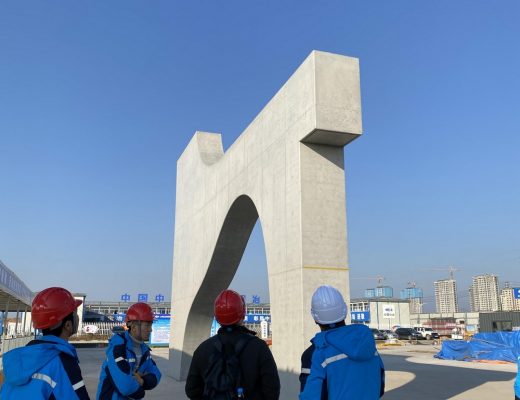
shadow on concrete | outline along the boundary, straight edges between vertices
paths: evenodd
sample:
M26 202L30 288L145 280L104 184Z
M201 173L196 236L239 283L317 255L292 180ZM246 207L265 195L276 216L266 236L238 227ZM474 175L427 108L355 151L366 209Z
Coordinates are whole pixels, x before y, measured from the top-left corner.
M385 400L397 400L419 398L422 400L431 400L448 399L461 394L489 382L505 382L515 378L516 374L510 372L494 371L470 368L462 368L445 365L423 364L406 361L410 356L406 356L382 354L382 356L386 371L397 371L411 373L415 375L414 379L397 388L387 391L384 397ZM481 398L493 398L493 393L487 395L483 393Z
M398 400L418 398L422 400L446 400L476 388L488 382L507 382L515 378L516 373L468 368L463 368L446 365L423 364L406 361L410 356L393 355L383 354L383 361L388 372L387 377L388 387L394 387L402 381L402 386L387 390L383 398L385 400ZM184 390L185 382L174 380L167 360L161 360L159 364L164 375L168 376L169 380L164 380L160 389L150 396L151 399L160 399L167 398L162 396L176 394L171 398L185 399ZM298 399L299 391L298 374L294 372L279 370L279 374L282 388L280 400ZM496 398L490 389L479 389L479 399L490 398ZM410 381L394 375L395 371L405 373L406 377L413 376ZM368 382L361 382L362 385L371 384ZM511 384L511 394L513 389Z
M513 385L510 381L517 375L513 372L508 372L456 367L449 365L423 364L407 361L410 356L382 354L387 372L387 384L388 390L382 400L420 399L425 400L446 400L476 389L478 393L476 399L491 399L514 398L506 397L509 393L513 393ZM163 375L163 379L157 388L147 393L146 399L155 400L164 400L168 399L187 400L184 391L185 382L172 379L173 370L168 359L168 349L153 349L154 357ZM78 349L84 379L91 397L95 398L101 363L103 362L105 349ZM282 386L281 400L297 399L299 392L298 373L278 370ZM501 393L495 392L497 386L479 387L487 382L499 382ZM367 385L371 382L360 382L360 385ZM470 398L468 392L464 398Z
M182 343L183 349L194 352L198 345L207 339L214 313L214 301L218 294L229 287L238 268L253 229L260 216L252 199L246 195L238 196L229 209L220 231L210 262L201 285L196 294L188 314L185 329L182 334L184 338L177 343ZM191 357L185 353L171 352L170 358L177 367L172 376L185 379L191 362Z
M184 389L185 387L185 381L181 381L174 379L172 365L168 358L173 350L168 351L168 348L152 348L152 355L162 374L162 379L159 385L154 389L146 393L146 399L155 400L187 400ZM100 368L105 358L105 354L106 348L79 348L78 353L80 361L80 365L87 390L93 400L95 397L99 381ZM282 386L282 393L279 399L298 399L299 387L298 375L294 373L279 370L279 374ZM184 356L191 358L186 353Z

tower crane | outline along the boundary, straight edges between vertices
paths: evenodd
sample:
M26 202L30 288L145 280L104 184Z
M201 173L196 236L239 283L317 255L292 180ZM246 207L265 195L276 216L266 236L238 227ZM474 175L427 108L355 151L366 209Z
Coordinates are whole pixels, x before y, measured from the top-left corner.
M441 267L431 268L427 268L424 270L431 271L445 271L449 272L449 276L451 280L454 280L454 274L456 271L460 271L462 269L453 266L450 266L446 267Z
M376 280L377 282L377 286L382 288L384 280L386 279L384 276L378 275L374 277L354 277L349 279L356 280Z

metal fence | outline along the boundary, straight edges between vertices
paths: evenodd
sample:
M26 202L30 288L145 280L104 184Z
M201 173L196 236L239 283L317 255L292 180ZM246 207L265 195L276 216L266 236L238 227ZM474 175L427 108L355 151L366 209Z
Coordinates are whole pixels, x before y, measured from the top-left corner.
M84 323L82 329L77 334L78 338L87 339L95 336L97 338L103 338L107 339L111 337L113 328L117 326L122 326L121 322L93 322L91 323ZM93 326L96 329L92 329Z
M1 353L4 354L8 351L18 347L23 347L33 339L34 339L34 335L29 335L31 336L25 336L13 338L5 338L2 340L1 347Z
M93 322L91 323L85 323L83 326L81 331L78 331L77 335L78 339L82 340L97 339L103 340L108 339L112 336L113 332L113 328L117 326L122 326L121 322ZM246 328L256 332L258 337L262 339L262 330L261 325L256 323L257 324L244 324ZM91 328L95 326L97 328L90 332L85 332L85 329L87 326ZM267 329L268 334L266 339L272 339L272 334L271 329Z
M2 355L11 350L18 347L23 347L33 339L34 339L34 335L29 335L31 336L22 336L14 338L3 338L1 344L1 355ZM2 361L2 357L0 357L0 371L4 370L3 369Z

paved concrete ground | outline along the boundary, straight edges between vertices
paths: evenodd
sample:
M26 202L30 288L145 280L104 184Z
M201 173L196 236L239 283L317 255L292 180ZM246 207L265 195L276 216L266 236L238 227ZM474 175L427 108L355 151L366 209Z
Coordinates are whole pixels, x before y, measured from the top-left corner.
M387 350L381 351L387 374L387 393L384 397L385 400L419 399L424 400L485 400L489 399L498 400L509 400L514 399L513 385L516 374L516 364L489 364L442 360L433 358L432 346L415 346L409 349Z
M510 400L514 398L513 391L513 384L516 373L516 366L511 364L505 365L483 364L438 360L433 358L435 350L432 346L424 345L381 351L387 372L387 392L384 397L385 400L405 400L409 399L432 400L503 400ZM146 399L169 400L186 400L183 382L178 382L168 376L167 363L168 353L166 349L154 349L153 353L156 361L163 373L163 379L158 387L147 394ZM83 375L90 395L94 399L98 380L99 369L104 357L104 349L78 349ZM360 381L360 386L368 383Z

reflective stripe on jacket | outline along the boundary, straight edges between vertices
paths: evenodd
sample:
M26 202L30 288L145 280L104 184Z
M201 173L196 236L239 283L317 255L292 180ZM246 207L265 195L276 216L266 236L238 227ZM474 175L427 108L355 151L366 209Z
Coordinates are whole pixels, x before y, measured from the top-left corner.
M41 400L55 399L90 400L81 374L79 362L75 348L65 340L52 335L46 335L40 339L31 341L27 346L14 349L4 354L3 361L5 382L2 387L0 398L4 400L18 400L22 399Z
M145 395L145 390L150 390L157 386L161 378L161 374L150 354L151 350L145 343L141 344L141 348L142 356L138 366L137 361L137 357L133 349L133 342L128 332L115 335L110 339L109 346L106 352L106 359L102 365L96 399L105 400L142 399ZM145 384L141 387L133 375L137 370L143 378Z
M327 385L328 399L333 400L353 399L360 400L378 400L384 391L384 366L375 346L373 335L367 326L361 325L347 325L317 333L311 342L316 346L312 356L311 371L306 381L304 389L300 396L300 400L314 400L322 398L324 385Z

